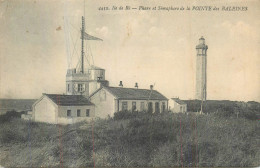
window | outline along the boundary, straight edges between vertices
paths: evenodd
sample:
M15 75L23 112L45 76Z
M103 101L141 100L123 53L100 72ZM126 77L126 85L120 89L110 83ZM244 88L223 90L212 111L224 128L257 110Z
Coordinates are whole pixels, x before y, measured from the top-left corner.
M68 83L67 87L67 91L70 92L70 85Z
M78 92L82 92L83 90L83 84L78 84Z
M71 110L67 110L67 116L70 117L71 115Z
M182 112L182 106L180 106L180 112Z
M103 69L102 71L101 69L100 74L101 80L103 78L104 74Z
M81 110L79 108L77 111L77 117L80 117L81 115Z
M90 109L86 109L86 116L89 117L90 115Z
M136 102L132 102L132 111L136 111Z
M140 111L144 111L144 106L145 108L144 103L145 102L141 102L140 109Z
M128 106L127 102L122 102L122 111L127 111L128 110Z

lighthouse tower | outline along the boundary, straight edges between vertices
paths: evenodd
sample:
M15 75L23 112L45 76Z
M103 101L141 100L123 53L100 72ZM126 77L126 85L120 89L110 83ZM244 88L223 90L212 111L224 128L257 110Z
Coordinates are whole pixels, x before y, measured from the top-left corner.
M199 100L206 100L207 96L207 51L208 47L205 43L205 40L202 36L199 40L199 44L196 47L197 52L196 65L196 89L195 98Z

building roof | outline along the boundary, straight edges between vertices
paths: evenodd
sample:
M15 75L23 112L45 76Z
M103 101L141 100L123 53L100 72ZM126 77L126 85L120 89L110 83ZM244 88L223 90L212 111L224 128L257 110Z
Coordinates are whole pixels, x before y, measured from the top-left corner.
M90 70L103 70L105 69L92 65L90 66Z
M119 99L136 100L169 100L166 97L157 91L156 90L144 89L129 88L119 87L103 87L106 89L112 94L118 98Z
M78 106L95 105L88 100L88 99L81 95L71 95L55 94L43 94L45 95L49 98L56 104L62 106Z
M178 98L170 98L173 100L177 103L181 105L185 105L186 103Z
M203 36L198 40L205 40Z

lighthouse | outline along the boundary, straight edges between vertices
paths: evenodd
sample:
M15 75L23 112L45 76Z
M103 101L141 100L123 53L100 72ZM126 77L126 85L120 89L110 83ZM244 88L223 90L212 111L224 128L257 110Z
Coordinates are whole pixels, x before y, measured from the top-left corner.
M205 40L202 36L199 40L199 44L196 47L197 52L196 61L196 88L195 99L196 99L200 100L205 101L207 97L207 51L208 47L205 43Z

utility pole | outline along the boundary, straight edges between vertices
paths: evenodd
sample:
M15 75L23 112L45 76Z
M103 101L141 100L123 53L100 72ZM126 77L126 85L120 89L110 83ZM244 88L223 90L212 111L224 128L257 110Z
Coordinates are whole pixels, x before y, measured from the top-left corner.
M204 113L203 112L203 98L201 101L201 109L200 114Z
M205 85L204 85L201 98L201 110L200 112L202 115L203 111L203 102L205 97L206 99L206 89Z

